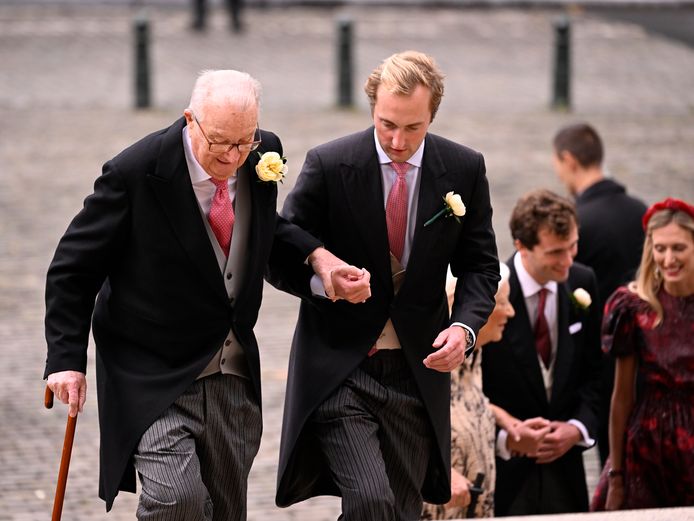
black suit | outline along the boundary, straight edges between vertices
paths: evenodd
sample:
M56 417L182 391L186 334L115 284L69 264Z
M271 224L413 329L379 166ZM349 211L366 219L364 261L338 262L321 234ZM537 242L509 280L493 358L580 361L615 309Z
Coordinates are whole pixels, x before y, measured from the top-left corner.
M593 268L597 278L600 297L599 302L602 309L606 300L619 287L633 280L641 258L644 236L641 220L647 208L643 202L627 195L624 186L610 179L604 179L590 186L576 198L579 229L579 245L576 260ZM607 355L603 355L602 370L601 410L598 431L598 447L603 465L609 454L608 428L610 404L614 378L614 359Z
M91 322L97 349L97 380L101 441L100 495L110 508L119 489L135 491L135 475L130 458L145 429L200 375L231 329L243 348L258 404L260 400L260 377L258 348L253 331L262 297L263 272L276 236L303 242L295 247L284 244L283 253L302 259L319 243L276 215L277 190L275 184L255 182L254 166L259 157L253 153L239 171L239 176L254 176L249 184L252 204L247 251L248 265L236 299L230 300L190 181L181 134L186 121L183 117L167 128L145 137L106 163L80 213L75 217L60 242L48 272L46 294L46 331L48 354L45 375L64 370L86 371L88 336ZM262 149L281 152L281 145L276 135L262 131Z
M308 288L309 272L287 276L280 287L303 297L291 353L279 465L277 504L283 507L316 495L339 493L324 461L317 450L308 421L315 409L361 365L390 316L432 427L434 436L423 494L428 501L445 502L450 496L450 457L449 374L427 369L421 361L432 352L433 339L450 324L444 287L448 263L459 279L452 321L462 322L478 332L492 308L498 274L495 239L491 226L491 209L483 159L479 153L432 134L426 135L416 220L416 228L405 278L398 294L394 297L384 205L381 172L374 141L374 132L371 128L310 150L294 191L288 196L282 213L289 220L320 238L328 249L347 262L370 271L372 298L358 305L312 297ZM452 190L461 195L468 211L459 224L453 217L439 219L425 229L423 223L443 208L443 195Z
M584 288L596 301L597 287L593 270L576 263L571 267L568 280L558 284L557 326L558 332L551 399L547 398L534 341L533 327L512 259L507 262L510 268L510 299L516 314L507 324L501 341L486 345L482 362L484 391L492 403L503 408L521 420L537 417L560 421L575 419L583 423L591 437L595 436L597 424L599 359L600 355L600 308L594 303L586 310L579 309L570 299L570 294L578 287ZM585 475L582 458L582 448L574 446L564 456L549 464L537 465L533 459L516 457L506 461L497 457L497 475L495 495L495 515L500 516L509 515L509 508L520 493L530 494L527 483L531 479L537 488L532 493L536 496L526 499L535 505L531 511L513 513L517 515L580 511L587 511L588 503Z
M604 179L590 186L576 198L579 230L579 244L576 260L592 268L595 272L599 288L601 310L604 303L616 288L633 280L641 258L644 236L641 220L647 208L643 202L626 194L624 186L610 179Z

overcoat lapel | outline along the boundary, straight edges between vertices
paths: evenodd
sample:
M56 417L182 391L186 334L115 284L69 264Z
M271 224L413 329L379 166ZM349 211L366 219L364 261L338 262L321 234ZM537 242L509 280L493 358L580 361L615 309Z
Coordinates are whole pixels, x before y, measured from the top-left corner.
M211 244L200 216L200 210L191 184L182 143L182 130L186 120L182 118L167 130L163 140L157 170L148 176L150 184L182 247L187 252L190 259L214 292L224 301L228 301L222 276Z
M513 258L507 263L511 268L511 287L510 300L516 313L516 317L511 323L514 327L508 327L506 332L509 336L509 346L517 360L519 373L527 379L529 387L539 402L546 405L548 403L534 341L534 334L532 324L528 314L524 298L513 264Z

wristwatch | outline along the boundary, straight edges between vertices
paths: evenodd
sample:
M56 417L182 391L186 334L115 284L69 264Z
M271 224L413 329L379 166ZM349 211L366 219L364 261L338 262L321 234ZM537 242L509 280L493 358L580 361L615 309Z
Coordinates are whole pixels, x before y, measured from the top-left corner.
M463 328L465 331L466 342L465 355L465 359L466 359L471 355L474 350L474 338L472 334L467 328Z

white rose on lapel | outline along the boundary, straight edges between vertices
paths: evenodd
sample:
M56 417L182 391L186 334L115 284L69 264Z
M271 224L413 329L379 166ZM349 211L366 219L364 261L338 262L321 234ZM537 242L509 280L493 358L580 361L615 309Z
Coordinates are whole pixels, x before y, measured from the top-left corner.
M575 305L579 308L583 310L587 309L591 305L592 301L591 295L583 288L577 288L572 295L572 299Z
M464 204L460 195L451 191L446 194L444 198L446 203L450 208L454 216L460 217L465 215L466 211L466 208Z
M453 215L457 222L460 222L459 217L465 216L466 208L460 195L450 191L443 197L444 201L444 207L431 218L423 224L425 227L433 223L437 219L442 216L448 217Z
M276 152L267 152L261 155L259 152L260 159L255 168L259 179L264 182L283 182L283 177L288 173L288 168L286 165L286 158L282 157Z

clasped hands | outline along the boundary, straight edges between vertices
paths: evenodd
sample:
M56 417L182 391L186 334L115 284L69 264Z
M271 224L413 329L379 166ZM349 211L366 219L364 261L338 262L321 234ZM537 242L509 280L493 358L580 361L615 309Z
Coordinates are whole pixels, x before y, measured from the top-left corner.
M553 462L562 456L572 447L581 440L581 433L576 426L566 422L548 420L540 417L536 417L522 421L518 421L514 424L505 426L508 433L507 446L513 456L522 456L535 458L537 464L545 464Z
M326 295L330 300L335 301L343 299L354 304L365 302L371 296L370 283L370 273L365 269L349 265L326 249L319 247L309 255L308 260L315 273L319 276L325 290Z

